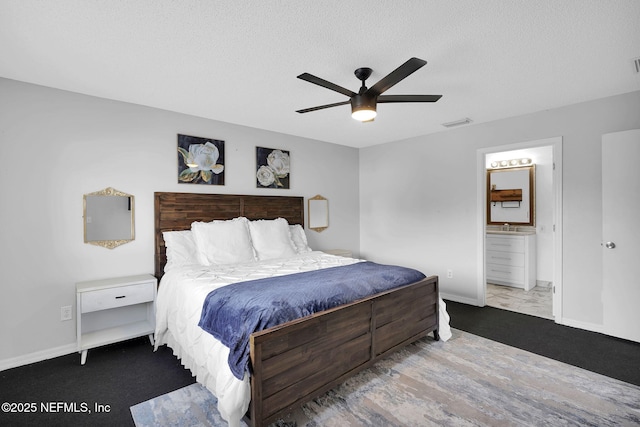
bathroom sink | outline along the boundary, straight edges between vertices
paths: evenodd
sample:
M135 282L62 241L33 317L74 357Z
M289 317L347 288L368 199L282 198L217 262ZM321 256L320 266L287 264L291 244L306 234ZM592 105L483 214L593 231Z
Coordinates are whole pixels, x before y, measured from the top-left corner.
M514 231L494 230L486 230L487 235L488 234L493 234L514 235L531 235L535 234L535 231L531 230L530 232L529 230L523 231Z

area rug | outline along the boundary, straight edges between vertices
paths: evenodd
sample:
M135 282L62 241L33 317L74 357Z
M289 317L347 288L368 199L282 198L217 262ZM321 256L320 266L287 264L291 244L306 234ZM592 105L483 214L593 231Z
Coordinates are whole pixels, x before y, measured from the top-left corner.
M640 387L613 379L458 330L453 330L453 337L447 342L438 342L425 338L393 354L327 393L285 416L275 425L304 427L333 426L441 426L640 426ZM216 408L216 398L198 383L134 406L130 410L137 427L156 426L226 426Z

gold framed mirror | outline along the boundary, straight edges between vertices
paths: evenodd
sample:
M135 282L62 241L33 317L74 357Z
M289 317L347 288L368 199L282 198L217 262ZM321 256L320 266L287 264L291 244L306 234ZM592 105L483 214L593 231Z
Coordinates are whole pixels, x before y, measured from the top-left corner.
M487 225L499 225L510 224L522 226L535 226L535 165L529 166L487 170Z
M134 220L135 216L134 196L109 187L102 190L84 195L83 202L84 242L90 244L112 249L126 243L133 241L135 236Z
M317 232L321 232L328 228L329 224L328 200L321 195L317 195L308 199L308 228Z

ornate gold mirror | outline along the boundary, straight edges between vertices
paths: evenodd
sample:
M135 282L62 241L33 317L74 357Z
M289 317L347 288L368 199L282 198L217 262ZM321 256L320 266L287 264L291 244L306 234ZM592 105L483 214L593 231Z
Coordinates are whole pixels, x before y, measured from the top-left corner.
M93 193L85 194L83 198L84 242L111 249L134 240L134 196L109 187Z
M487 225L498 225L511 224L527 226L535 226L535 165L529 166L487 170Z
M317 232L324 231L329 225L328 200L320 195L317 195L308 199L308 228Z

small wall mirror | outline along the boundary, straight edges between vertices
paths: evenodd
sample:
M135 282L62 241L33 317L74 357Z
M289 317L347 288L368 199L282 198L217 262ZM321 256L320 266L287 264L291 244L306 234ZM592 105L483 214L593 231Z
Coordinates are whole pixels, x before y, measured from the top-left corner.
M535 165L530 166L499 169L487 169L487 225L502 225L506 223L511 224L529 226L535 226Z
M84 242L111 249L134 240L134 196L109 187L103 190L83 195Z
M329 224L328 204L328 200L320 195L317 195L308 199L308 228L317 232L320 232L328 228Z

